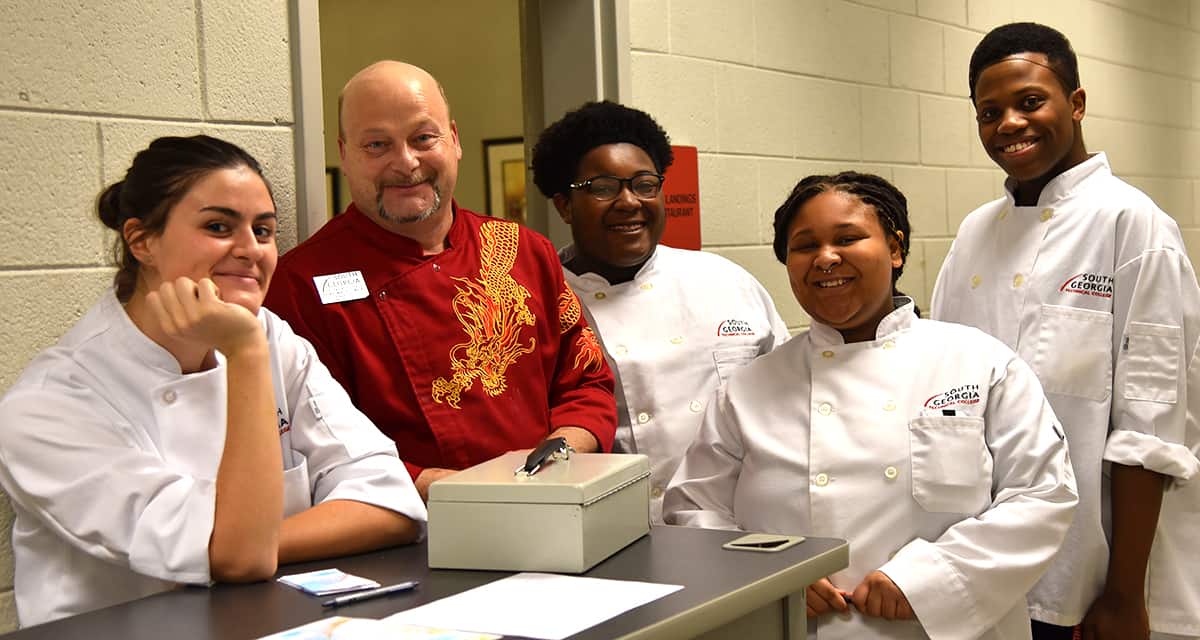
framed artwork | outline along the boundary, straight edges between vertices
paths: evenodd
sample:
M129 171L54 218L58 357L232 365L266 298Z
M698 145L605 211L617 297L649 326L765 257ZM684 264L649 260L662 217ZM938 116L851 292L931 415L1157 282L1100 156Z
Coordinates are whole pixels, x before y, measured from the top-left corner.
M522 137L483 139L485 164L484 171L488 215L526 224L526 164L524 156L524 146Z

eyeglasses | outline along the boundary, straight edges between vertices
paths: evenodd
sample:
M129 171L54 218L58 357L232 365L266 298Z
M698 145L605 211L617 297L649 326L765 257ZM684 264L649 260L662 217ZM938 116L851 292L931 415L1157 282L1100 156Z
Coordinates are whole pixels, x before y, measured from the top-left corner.
M619 195L624 185L628 185L631 192L639 199L650 199L656 197L661 189L664 176L657 174L641 174L630 178L619 178L612 176L597 176L581 182L569 184L569 188L585 190L598 200L605 201L616 199Z

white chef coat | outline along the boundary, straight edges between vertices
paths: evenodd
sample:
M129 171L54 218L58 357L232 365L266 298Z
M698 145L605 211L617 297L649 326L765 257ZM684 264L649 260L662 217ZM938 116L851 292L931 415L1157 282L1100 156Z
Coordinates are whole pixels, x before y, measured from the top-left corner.
M1200 365L1195 356L1200 338L1200 292L1176 223L1144 194L1113 176L1104 153L1099 153L1053 179L1042 191L1037 206L1016 207L1009 182L1007 195L974 211L964 220L940 273L932 301L933 318L976 326L1000 339L1032 365L1066 431L1080 494L1080 508L1057 560L1029 596L1032 617L1065 627L1078 624L1104 585L1109 551L1107 542L1108 500L1103 461L1143 467L1175 478L1166 492L1148 577L1152 628L1162 631L1200 634L1200 488L1180 483L1198 472Z
M790 336L768 293L752 275L736 264L716 254L659 246L631 281L614 285L596 273L575 274L564 268L565 278L581 300L590 325L596 330L615 378L618 424L613 451L646 454L651 461L651 519L661 524L662 493L695 434L712 393L731 372L786 341ZM559 251L564 266L574 255L574 246Z
M669 486L664 505L667 523L843 538L850 542L850 567L829 577L835 587L852 592L866 574L880 569L903 591L920 621L890 621L854 613L818 617L817 640L1029 638L1029 620L1024 598L1063 540L1077 500L1064 438L1032 370L1000 342L972 328L915 318L911 299L896 298L904 303L881 321L874 341L845 344L839 331L814 321L812 329L736 372L706 412L704 424Z
M28 626L149 595L180 583L207 584L210 580L208 548L215 513L215 481L225 442L227 381L223 356L212 370L184 375L174 357L137 329L111 290L54 346L35 358L0 402L0 483L11 498L16 516L13 532L16 604L21 625ZM283 457L285 517L327 500L354 500L387 508L424 523L427 512L391 442L357 411L307 343L274 314L262 308L259 313L270 343L272 372L282 393L276 393Z

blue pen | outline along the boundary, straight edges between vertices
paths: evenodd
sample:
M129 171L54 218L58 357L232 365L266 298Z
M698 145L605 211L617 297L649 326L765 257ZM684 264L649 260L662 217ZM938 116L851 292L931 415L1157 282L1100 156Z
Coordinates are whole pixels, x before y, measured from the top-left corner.
M323 607L335 607L359 602L395 593L414 589L420 583L417 581L409 581L369 590L346 595L333 598L322 603Z

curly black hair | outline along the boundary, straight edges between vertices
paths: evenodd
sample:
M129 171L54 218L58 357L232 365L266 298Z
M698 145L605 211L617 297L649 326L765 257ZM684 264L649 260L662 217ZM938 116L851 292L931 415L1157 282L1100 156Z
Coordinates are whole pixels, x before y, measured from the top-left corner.
M593 149L606 144L625 143L633 144L647 153L659 173L664 173L674 160L669 138L664 130L645 112L609 101L589 102L570 112L544 130L532 150L533 179L541 193L548 198L560 193L566 193L574 180L581 158Z
M969 63L969 84L971 101L975 101L975 87L984 69L1010 56L1021 53L1040 53L1046 55L1052 70L1068 95L1080 87L1077 57L1068 39L1060 32L1048 26L1029 22L1005 24L990 31L975 48Z
M854 196L874 209L886 234L895 237L900 245L902 260L901 266L893 268L892 279L894 285L901 275L909 252L911 232L906 198L901 191L885 179L876 175L847 171L833 175L813 175L803 178L794 188L786 200L775 212L773 249L777 258L783 264L787 263L789 227L804 204L821 193L832 191L840 191Z

